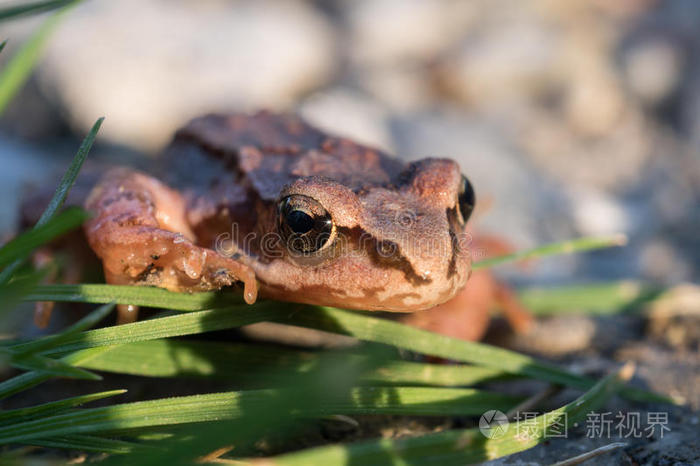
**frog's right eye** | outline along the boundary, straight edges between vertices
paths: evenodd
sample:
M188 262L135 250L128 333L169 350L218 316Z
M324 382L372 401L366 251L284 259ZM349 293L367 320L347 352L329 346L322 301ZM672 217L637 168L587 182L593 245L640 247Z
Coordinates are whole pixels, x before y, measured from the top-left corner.
M458 194L458 204L463 223L466 223L471 215L475 205L475 195L473 187L469 180L462 174L460 182L460 186Z
M324 209L322 205L312 198L304 195L290 195L281 200L278 206L278 225L279 231L289 251L296 254L308 255L319 251L331 243L335 233L335 226L329 213Z

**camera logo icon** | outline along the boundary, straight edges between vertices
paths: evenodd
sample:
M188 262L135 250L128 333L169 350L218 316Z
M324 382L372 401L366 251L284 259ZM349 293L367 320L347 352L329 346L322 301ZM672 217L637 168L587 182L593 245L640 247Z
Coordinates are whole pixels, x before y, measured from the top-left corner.
M498 410L489 410L482 415L479 421L479 429L484 436L491 439L497 439L503 437L507 432L509 428L509 423L506 415L502 412Z

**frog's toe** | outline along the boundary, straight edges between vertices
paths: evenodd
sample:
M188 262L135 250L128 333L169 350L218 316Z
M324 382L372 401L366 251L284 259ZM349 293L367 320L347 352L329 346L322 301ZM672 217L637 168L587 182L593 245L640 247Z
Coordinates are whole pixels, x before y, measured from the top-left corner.
M199 280L203 287L210 289L217 289L239 282L243 282L243 296L246 303L252 304L256 301L258 292L258 285L255 273L251 267L232 258L224 256L213 250L201 248L204 252L204 262L202 265L202 270Z
M252 279L244 281L244 299L247 304L254 304L257 299L258 291L258 286L257 281L253 275Z
M130 323L135 322L138 318L139 306L133 305L128 305L118 304L117 307L117 323L118 325Z
M43 329L47 328L50 321L50 319L54 306L54 302L49 301L47 302L36 302L34 308L34 313L33 320L35 325L39 328Z

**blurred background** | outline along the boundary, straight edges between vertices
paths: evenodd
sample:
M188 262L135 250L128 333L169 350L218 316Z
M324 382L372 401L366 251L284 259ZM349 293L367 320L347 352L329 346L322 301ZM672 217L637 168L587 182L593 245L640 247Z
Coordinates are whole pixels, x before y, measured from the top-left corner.
M269 109L299 111L316 126L383 148L407 160L430 156L456 158L476 188L481 208L474 222L478 232L498 235L519 248L586 235L622 232L630 237L629 247L541 261L526 274L514 269L512 278L522 282L553 283L638 278L666 285L698 280L700 266L700 3L695 0L341 0L319 1L263 0L235 1L211 0L86 0L68 12L52 32L35 73L0 118L0 196L0 233L8 234L15 230L17 201L25 190L56 182L51 176L66 166L85 133L99 116L107 117L91 157L123 161L155 156L183 122L204 112ZM10 39L0 58L0 69L46 19L44 15L0 24L0 39Z

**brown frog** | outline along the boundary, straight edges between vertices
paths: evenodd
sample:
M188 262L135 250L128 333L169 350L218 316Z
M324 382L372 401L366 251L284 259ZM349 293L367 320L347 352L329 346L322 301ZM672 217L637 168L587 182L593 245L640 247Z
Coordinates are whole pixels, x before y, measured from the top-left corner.
M378 150L321 132L296 116L263 112L252 115L209 115L195 119L178 131L162 159L166 175L160 180L131 169L118 168L107 171L90 194L84 206L95 214L84 228L90 246L102 261L107 283L151 285L175 291L204 291L242 282L245 300L251 304L258 297L355 309L395 311L413 311L431 308L452 299L465 285L470 274L469 234L464 230L475 204L473 187L453 160L430 158L406 164Z

